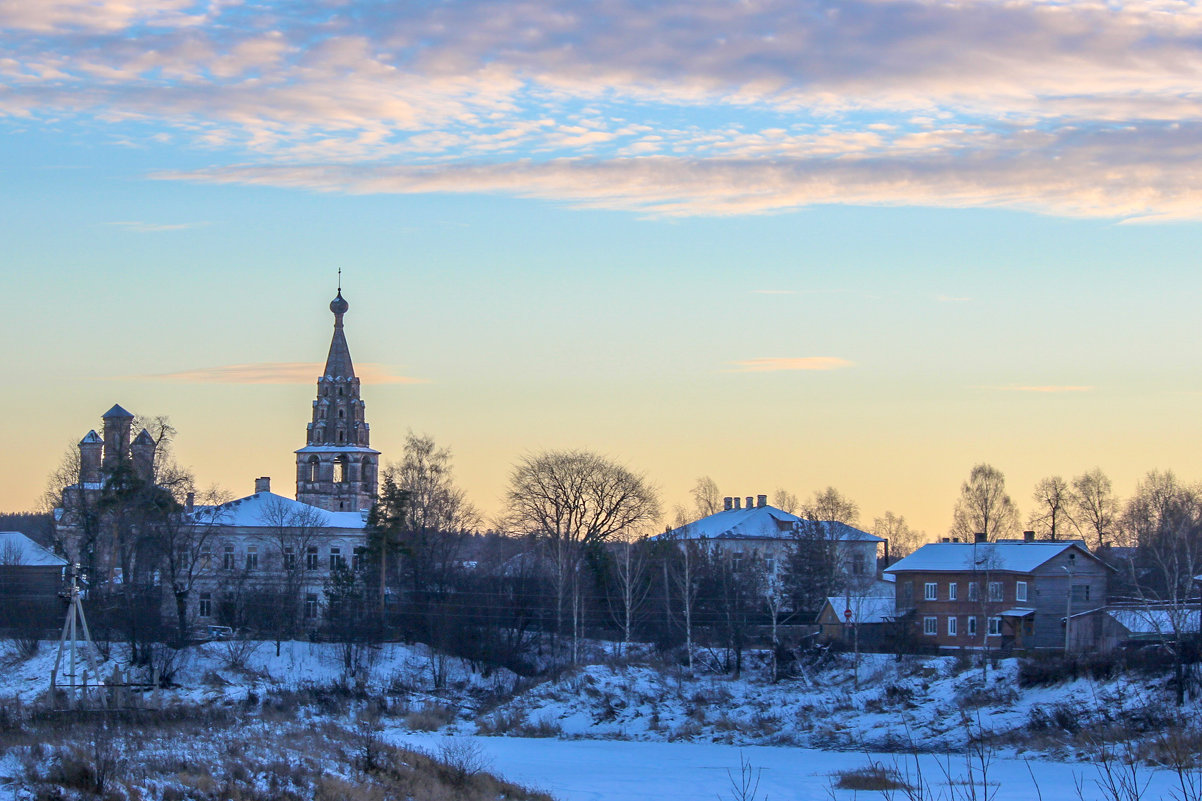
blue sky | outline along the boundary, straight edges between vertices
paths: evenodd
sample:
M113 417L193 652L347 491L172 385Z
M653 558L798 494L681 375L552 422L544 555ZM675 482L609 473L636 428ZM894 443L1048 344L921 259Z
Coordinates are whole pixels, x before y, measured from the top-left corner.
M479 505L493 512L513 458L543 446L596 448L649 473L672 506L707 472L733 495L837 486L860 501L866 522L889 508L936 535L947 527L956 489L975 461L995 462L1023 508L1035 479L1103 466L1125 493L1151 467L1196 477L1201 349L1197 342L1200 95L1202 8L1182 2L905 1L632 3L434 3L51 0L0 4L0 220L6 283L17 295L4 317L5 372L33 379L39 389L3 400L11 445L26 457L0 468L0 507L32 507L48 470L112 402L176 422L180 460L239 494L266 473L287 493L315 376L304 372L325 355L335 269L343 266L352 354L363 367L374 444L394 458L409 427L453 448L465 486Z

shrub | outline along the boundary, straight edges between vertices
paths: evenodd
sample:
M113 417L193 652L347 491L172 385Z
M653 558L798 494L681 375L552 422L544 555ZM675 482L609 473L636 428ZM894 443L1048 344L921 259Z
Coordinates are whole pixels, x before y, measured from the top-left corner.
M839 772L835 774L839 779L835 782L836 788L857 791L868 791L885 792L910 789L909 785L904 782L896 769L888 767L876 762L872 762L868 765L858 768Z
M437 704L429 704L423 707L409 712L403 719L403 724L412 731L437 731L455 719L455 709L449 706Z

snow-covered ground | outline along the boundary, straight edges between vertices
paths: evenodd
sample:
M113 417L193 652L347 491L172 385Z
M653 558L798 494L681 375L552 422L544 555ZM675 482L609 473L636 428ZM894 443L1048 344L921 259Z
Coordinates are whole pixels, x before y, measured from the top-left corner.
M759 781L757 798L765 800L826 799L880 798L880 793L834 788L838 772L854 770L874 762L914 774L914 767L904 755L822 751L787 747L753 746L742 747L711 743L660 743L473 737L493 772L507 779L549 793L561 801L683 801L738 798L731 781L740 781L744 764ZM1081 786L1083 801L1105 798L1094 782L1095 770L1089 765L1009 758L993 760L986 781L994 801L1031 801L1035 799L1078 799L1077 786ZM968 774L962 757L921 756L923 773L933 792L932 798L949 798L948 774L963 787ZM390 737L398 744L436 754L448 746L448 738L440 735L395 733ZM1165 772L1152 777L1144 799L1172 799L1170 777ZM451 747L464 745L461 738L449 740Z

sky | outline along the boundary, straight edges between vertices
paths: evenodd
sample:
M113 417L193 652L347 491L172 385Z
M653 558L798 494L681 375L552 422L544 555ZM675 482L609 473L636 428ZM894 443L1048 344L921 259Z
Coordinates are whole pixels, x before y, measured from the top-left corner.
M177 457L201 483L248 495L258 475L289 496L333 319L327 308L342 271L348 341L362 381L374 446L395 461L410 430L453 450L458 480L487 516L499 511L511 464L523 455L554 448L593 449L648 475L671 513L700 475L712 475L725 495L808 494L832 485L859 503L864 528L888 509L933 536L946 533L959 486L976 462L999 467L1024 515L1036 480L1102 467L1125 495L1150 468L1202 479L1202 350L1196 324L1202 287L1202 7L1168 0L852 0L441 2L163 0L0 0L0 271L5 289L0 510L35 508L50 471L113 403L175 424Z

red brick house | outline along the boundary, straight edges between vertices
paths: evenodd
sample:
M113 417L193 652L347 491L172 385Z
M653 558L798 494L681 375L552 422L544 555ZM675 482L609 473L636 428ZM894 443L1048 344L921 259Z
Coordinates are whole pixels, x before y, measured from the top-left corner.
M978 541L969 543L947 542L929 544L884 570L896 579L896 614L912 613L915 640L942 649L1035 650L1065 648L1065 618L1105 605L1108 576L1113 571L1090 552L1083 541L1038 541L1028 538L1021 540Z

